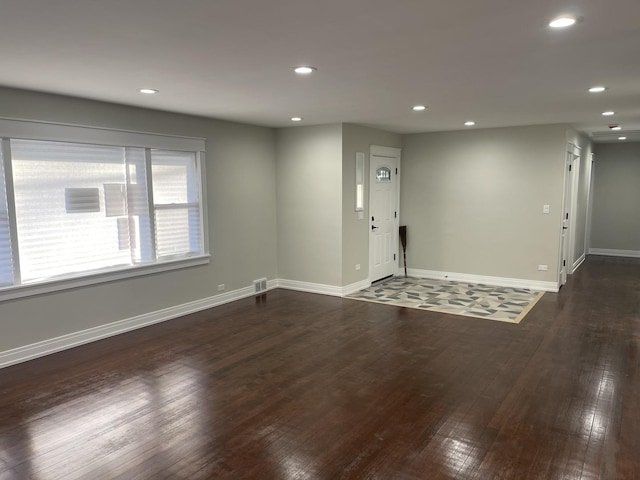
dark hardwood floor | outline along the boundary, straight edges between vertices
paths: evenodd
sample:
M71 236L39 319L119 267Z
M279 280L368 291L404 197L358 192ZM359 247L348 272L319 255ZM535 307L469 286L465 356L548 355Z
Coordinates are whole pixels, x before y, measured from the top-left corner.
M1 370L0 375L0 479L260 479L640 479L640 260L590 257L558 295L547 293L519 325L435 313L282 290L273 291L261 299L248 299Z

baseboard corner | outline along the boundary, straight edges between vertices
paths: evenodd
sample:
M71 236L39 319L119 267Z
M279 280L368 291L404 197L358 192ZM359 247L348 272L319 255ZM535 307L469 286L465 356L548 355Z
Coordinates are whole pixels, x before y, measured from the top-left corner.
M342 296L346 296L351 294L369 287L371 283L368 279L364 279L346 286L342 287Z
M316 283L285 279L278 279L277 284L279 288L290 290L333 296L343 296L343 287L325 284L320 284Z

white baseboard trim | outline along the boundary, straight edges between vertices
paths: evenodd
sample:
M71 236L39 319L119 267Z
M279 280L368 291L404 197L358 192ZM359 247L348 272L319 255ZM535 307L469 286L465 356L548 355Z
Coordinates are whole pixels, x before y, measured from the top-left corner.
M0 353L0 368L6 367L85 344L158 323L249 297L254 296L254 288L250 286L225 293L125 319L9 350ZM557 283L446 272L412 269L408 269L408 275L416 277L453 280L474 283L557 292L558 288ZM343 287L283 279L274 279L267 282L267 291L279 288L341 297L371 286L368 278ZM398 270L398 276L404 276L404 270ZM636 252L636 256L640 257L640 252Z
M572 274L576 272L576 271L582 264L585 260L586 258L586 254L582 254L580 258L577 259L574 263L572 267Z
M254 287L245 287L233 291L144 314L50 339L6 351L0 353L0 368L6 367L57 352L151 325L162 322L252 296L254 292ZM277 287L277 280L268 280L266 289L270 290Z
M324 284L321 284L283 279L279 279L277 282L278 287L283 289L299 291L311 293L342 297L363 289L369 287L372 283L367 279L362 280L343 287Z
M371 286L371 282L367 279L365 279L358 282L342 287L342 292L343 296L345 296L356 292L362 290Z
M334 296L342 296L342 287L324 284L320 284L286 279L278 279L277 284L279 288L298 291Z
M612 256L621 257L627 257L640 258L640 251L636 250L623 250L611 249L589 248L589 254L592 255Z
M425 278L482 284L497 286L519 288L524 288L541 291L558 292L559 288L558 282L528 280L503 277L497 277L480 275L438 271L415 269L410 268L407 273L410 276L421 278ZM397 276L404 276L404 270L399 270Z

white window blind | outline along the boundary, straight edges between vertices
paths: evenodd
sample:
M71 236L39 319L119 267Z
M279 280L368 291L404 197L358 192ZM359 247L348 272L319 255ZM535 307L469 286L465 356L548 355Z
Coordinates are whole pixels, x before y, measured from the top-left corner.
M202 224L200 210L200 197L196 157L195 152L181 152L161 150L151 150L154 208L155 214L156 241L158 258L165 258L177 255L193 255L202 251Z
M24 286L19 292L42 291L40 284L56 289L78 284L74 279L91 275L89 283L115 277L120 278L207 262L202 199L202 171L199 163L204 146L202 139L100 129L0 119L0 288L3 298L14 298L23 294L6 294L8 288Z
M26 140L11 140L17 228L20 253L21 277L24 282L116 266L133 264L131 251L119 249L119 233L116 219L106 216L104 201L104 185L115 183L126 184L125 157L124 148L118 147Z
M4 162L0 148L0 286L9 285L13 283L13 267L11 246L10 227L8 217L8 213L4 173Z
M156 258L152 240L152 228L148 198L146 156L145 149L129 147L125 149L126 165L126 175L125 198L127 217L128 238L130 243L129 249L133 263L145 263L154 262ZM122 235L126 235L123 230Z

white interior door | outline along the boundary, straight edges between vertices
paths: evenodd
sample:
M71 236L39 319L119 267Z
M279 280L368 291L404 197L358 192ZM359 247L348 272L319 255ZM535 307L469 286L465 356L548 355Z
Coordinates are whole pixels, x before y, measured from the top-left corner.
M580 148L569 143L565 164L565 179L561 231L561 245L559 275L559 280L560 286L564 285L567 280L567 275L572 274L574 270L575 256L575 238L576 216L578 197L578 188L580 157Z
M398 229L399 213L398 208L399 194L399 170L400 150L382 147L372 147L372 152L370 158L370 235L369 244L370 260L369 277L372 282L394 275L397 269L398 237Z
M571 157L570 175L571 179L571 192L570 202L568 210L569 222L568 236L569 246L567 256L567 275L573 274L577 266L578 256L576 252L576 224L578 209L578 199L580 174L580 148L574 147Z
M568 151L565 163L565 179L563 204L561 230L561 243L559 280L560 286L566 284L569 264L570 240L569 230L570 224L570 209L572 196L573 178L572 164L573 162L573 153Z

